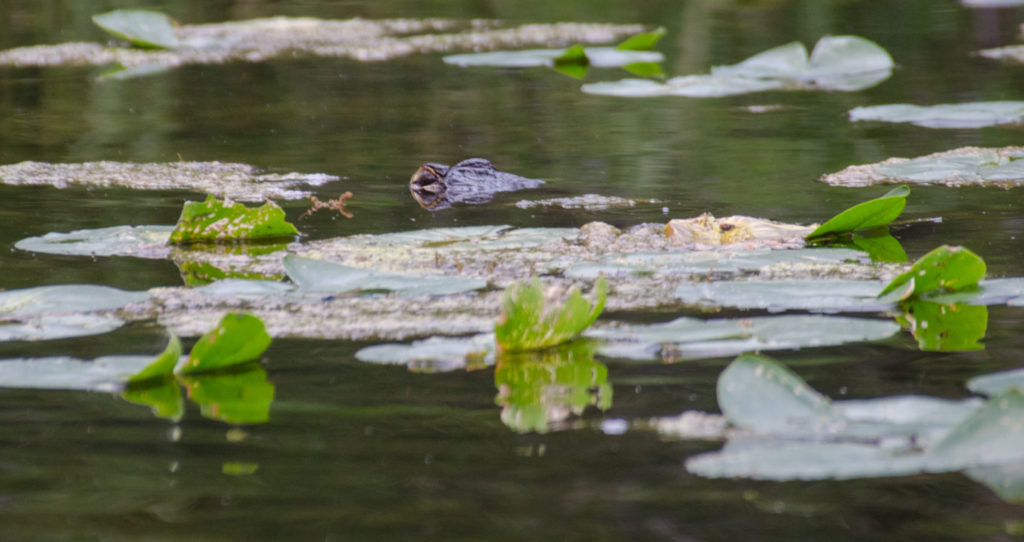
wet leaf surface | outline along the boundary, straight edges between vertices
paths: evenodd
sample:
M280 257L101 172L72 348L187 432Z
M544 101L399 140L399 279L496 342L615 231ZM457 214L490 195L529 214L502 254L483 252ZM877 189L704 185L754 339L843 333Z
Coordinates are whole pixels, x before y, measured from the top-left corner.
M179 41L175 32L175 23L165 14L153 11L121 9L92 16L93 22L109 33L138 47L149 48L161 48L172 49L179 46Z
M910 123L921 127L958 129L977 128L1006 124L1018 124L1024 117L1024 102L1014 101L992 101L955 104L945 104L926 106L907 104L895 104L859 107L849 111L849 117L852 122L873 121L900 123Z
M272 201L268 201L258 208L250 208L240 203L235 203L229 200L222 201L211 195L202 202L185 201L181 215L170 236L169 243L176 244L256 240L269 240L293 237L298 234L297 229L285 219L284 211Z
M607 296L607 282L603 277L596 280L590 301L584 298L577 287L571 287L567 294L559 288L545 288L538 277L514 284L505 291L502 300L502 312L495 327L495 340L500 352L512 352L541 349L565 342L577 336L593 323L602 312Z
M924 185L941 185L953 187L977 185L1010 188L1024 184L1024 166L1018 160L1024 156L1024 147L981 148L975 147L965 147L911 159L893 158L875 164L855 165L838 172L822 176L820 180L828 184L839 186L857 187L881 184L909 183Z
M858 204L844 211L827 221L809 234L807 238L812 239L833 234L858 231L887 225L900 216L906 204L906 199L910 192L909 187L901 186L890 191L881 197Z

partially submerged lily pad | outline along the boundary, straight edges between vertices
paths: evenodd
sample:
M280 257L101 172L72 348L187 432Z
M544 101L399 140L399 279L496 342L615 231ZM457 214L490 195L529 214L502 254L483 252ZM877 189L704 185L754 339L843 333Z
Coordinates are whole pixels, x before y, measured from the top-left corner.
M486 281L463 277L452 277L440 275L402 275L340 265L320 260L289 255L284 260L284 265L290 279L303 290L313 292L336 293L367 291L388 291L407 296L428 295L447 295L472 291L487 287Z
M133 303L139 303L148 299L147 292L126 291L106 286L70 284L34 287L0 292L0 318L13 318L17 319L45 315L60 315L114 311Z
M0 387L9 388L35 388L111 392L121 390L131 377L141 371L153 361L153 356L141 355L102 356L89 361L68 357L27 358L0 360Z
M901 186L890 191L881 197L858 204L842 212L826 222L807 235L808 239L818 238L826 236L885 226L889 224L901 214L906 204L906 199L910 192L909 187Z
M249 208L242 204L226 200L222 201L211 195L202 202L186 201L181 214L168 241L173 244L183 244L220 241L270 240L297 236L298 230L285 219L284 211L272 201L268 201L258 208Z
M32 252L51 254L88 256L132 256L146 258L162 259L168 256L170 249L167 244L174 227L159 225L143 225L141 226L115 226L95 229L77 230L68 233L53 232L40 236L25 238L15 243L15 248Z
M61 164L28 161L0 166L0 182L12 185L47 185L62 188L72 185L98 186L102 187L113 186L145 190L186 190L241 201L260 201L268 199L303 199L311 195L300 186L317 186L340 179L335 176L324 174L304 174L294 173L280 174L266 173L253 166L235 163L206 162L131 163L110 161Z
M229 313L223 317L217 327L203 335L193 347L186 361L175 370L184 375L213 371L255 360L262 354L271 343L271 339L265 330L264 323L257 317L247 314Z
M879 293L879 297L907 286L904 297L914 296L920 297L930 293L942 293L963 291L977 288L978 282L984 278L986 271L986 264L980 257L964 247L943 245L929 252L917 260L908 271L896 277Z
M909 104L894 104L860 107L849 111L850 121L877 121L897 123L910 123L918 126L932 128L978 128L1006 124L1017 124L1024 120L1024 101L992 101L955 104L942 104L930 106L921 106Z
M768 50L735 65L714 67L709 75L695 75L671 78L664 83L638 79L626 79L616 82L585 84L581 90L588 93L630 97L675 96L702 97L717 97L773 90L801 90L856 91L872 87L890 78L894 62L885 50L870 40L855 36L827 36L820 39L809 56L803 44L794 42Z
M30 317L11 322L0 320L0 342L9 341L33 341L59 339L103 334L118 329L126 323L122 320L113 316L90 314L69 314L71 315Z
M836 186L859 187L877 184L935 184L953 187L975 185L1009 188L1024 185L1024 147L983 148L964 147L948 151L923 156L912 159L892 158L879 163L850 166L841 171L821 176L820 181Z

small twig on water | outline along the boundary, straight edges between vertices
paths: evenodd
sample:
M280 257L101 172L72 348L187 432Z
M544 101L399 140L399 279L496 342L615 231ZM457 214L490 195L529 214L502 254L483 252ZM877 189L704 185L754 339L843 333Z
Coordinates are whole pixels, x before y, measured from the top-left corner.
M342 215L350 219L355 216L345 208L346 202L354 196L351 192L347 191L336 199L325 202L321 201L315 196L311 196L311 200L312 206L297 219L301 220L324 208L333 209L337 211Z

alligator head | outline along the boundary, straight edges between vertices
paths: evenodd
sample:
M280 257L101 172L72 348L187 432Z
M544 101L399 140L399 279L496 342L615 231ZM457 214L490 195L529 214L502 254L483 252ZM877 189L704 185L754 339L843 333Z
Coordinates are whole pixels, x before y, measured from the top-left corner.
M409 183L410 192L416 201L423 207L427 209L444 208L448 204L445 194L447 189L444 177L450 167L441 164L425 163L412 176Z

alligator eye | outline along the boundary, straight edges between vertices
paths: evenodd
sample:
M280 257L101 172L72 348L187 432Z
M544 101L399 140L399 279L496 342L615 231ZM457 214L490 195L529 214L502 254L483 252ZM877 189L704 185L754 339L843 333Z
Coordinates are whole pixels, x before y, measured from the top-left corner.
M425 164L418 169L413 175L410 180L410 185L423 186L442 182L441 177L435 169Z

